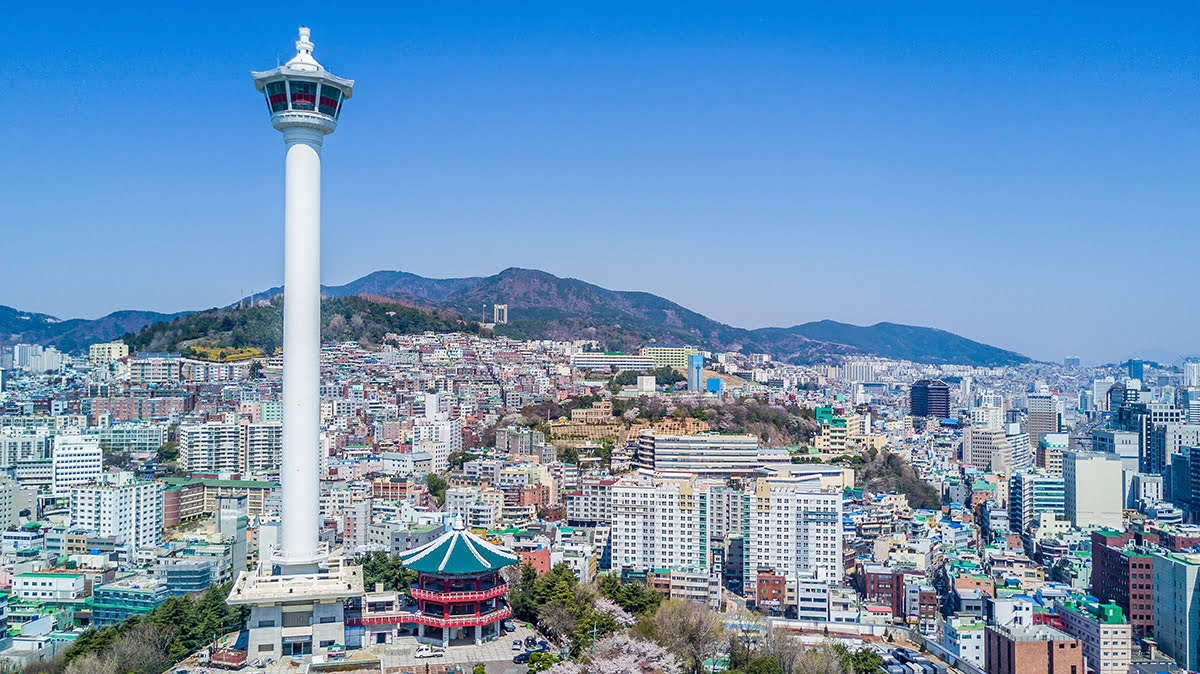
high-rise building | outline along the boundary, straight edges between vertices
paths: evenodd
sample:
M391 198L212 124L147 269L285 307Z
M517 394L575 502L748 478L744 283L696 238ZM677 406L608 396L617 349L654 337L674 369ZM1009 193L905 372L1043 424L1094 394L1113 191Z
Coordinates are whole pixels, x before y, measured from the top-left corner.
M806 580L828 583L840 583L845 575L842 557L842 494L837 490L822 490L818 479L805 476L784 478L760 478L755 485L755 505L750 517L750 530L746 540L746 567L749 576L745 585L748 592L757 586L757 574L766 570L795 582Z
M1091 578L1091 590L1093 595L1104 602L1112 602L1120 607L1131 624L1133 637L1140 639L1153 633L1155 623L1153 597L1147 579L1152 578L1152 564L1151 551L1144 546L1136 545L1133 534L1122 531L1101 529L1091 532L1092 573Z
M847 361L842 366L842 379L848 382L857 383L870 383L875 381L875 371L874 364L868 361Z
M189 472L239 472L241 468L241 433L238 424L206 423L180 426L178 430L179 453L178 462L182 469Z
M72 487L98 481L102 473L102 450L99 442L76 435L74 436L59 436L55 437L52 459L52 493L58 497L66 497L70 495Z
M508 304L493 304L493 323L500 325L507 324L508 322Z
M645 357L651 357L655 367L672 367L687 368L689 356L700 354L695 346L675 344L652 343L645 346L640 349L639 355Z
M1144 364L1142 360L1131 359L1126 363L1127 369L1127 373L1130 378L1140 381L1144 381Z
M1062 475L1063 453L1069 448L1070 440L1069 434L1062 433L1044 434L1037 448L1036 461L1037 467L1043 469L1052 474Z
M1154 637L1161 651L1173 659L1183 668L1189 671L1200 669L1200 554L1188 554L1169 552L1156 552L1153 556L1152 586L1154 611Z
M1183 386L1191 388L1200 387L1200 360L1190 359L1183 364Z
M412 443L414 451L428 452L432 458L432 472L445 472L449 467L449 456L462 451L463 445L462 418L440 409L440 397L435 394L426 394L424 415L414 421L412 432Z
M612 515L611 558L613 568L642 572L658 569L689 569L709 571L713 563L712 540L730 533L741 533L744 518L749 516L748 509L743 509L741 493L732 491L723 481L701 479L694 476L656 477L626 477L611 487L611 511ZM721 517L718 513L728 511L731 504L739 513L734 517ZM709 507L719 500L728 501L720 508Z
M74 486L70 489L70 521L72 527L79 527L102 537L114 537L118 545L128 545L135 550L139 548L158 545L162 540L163 518L163 482L136 480L131 474L125 473L111 477L108 481Z
M1121 459L1126 468L1136 472L1139 468L1140 438L1139 433L1112 429L1098 429L1092 432L1092 447L1093 451L1115 455Z
M1026 430L1029 435L1031 444L1035 446L1039 444L1046 433L1061 433L1061 413L1057 396L1049 394L1031 394L1027 398L1028 402L1026 424Z
M244 423L239 425L240 472L248 474L260 473L280 470L282 457L282 423Z
M1067 450L1063 454L1064 509L1073 526L1081 529L1096 528L1119 528L1123 527L1124 479L1120 458L1110 454Z
M1038 471L1027 471L1013 474L1009 481L1009 501L1010 527L1013 532L1026 532L1031 524L1036 521L1041 513L1059 516L1065 515L1064 477Z
M231 546L231 570L234 577L246 569L248 541L248 497L244 495L225 495L217 497L217 534Z
M130 383L140 386L147 386L177 383L182 380L182 357L176 353L138 353L128 360L130 371Z
M691 392L700 392L703 387L703 381L702 376L704 360L703 356L699 354L693 354L688 356L687 374L688 382L688 390Z
M1004 430L968 426L963 433L963 462L986 472L1009 473L1013 472L1013 450ZM1028 450L1028 441L1026 437L1026 450Z
M910 393L910 412L912 416L944 419L950 417L950 402L949 387L944 381L927 379L918 381L911 386Z

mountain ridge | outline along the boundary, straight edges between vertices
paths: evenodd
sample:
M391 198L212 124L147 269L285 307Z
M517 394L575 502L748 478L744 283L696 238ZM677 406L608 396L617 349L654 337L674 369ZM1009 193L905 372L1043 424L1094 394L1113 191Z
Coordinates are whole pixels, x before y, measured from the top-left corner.
M884 322L861 326L825 319L786 327L742 328L722 323L648 291L614 291L576 278L560 277L540 270L510 267L490 276L434 279L402 271L378 270L341 285L322 286L322 293L329 298L364 297L384 298L419 308L451 312L471 321L490 321L492 304L508 304L510 323L494 326L495 334L527 339L594 339L609 349L634 350L650 341L693 343L707 349L770 354L773 358L794 363L828 362L839 356L870 355L929 363L958 363L983 366L1012 365L1031 361L1025 356L939 329ZM15 328L34 320L39 329L21 331L27 341L50 344L73 351L86 347L85 340L100 341L139 331L154 323L173 320L189 313L115 312L95 321L74 318L68 321L0 306L0 339L8 341ZM253 304L276 297L283 290L276 286L243 299Z

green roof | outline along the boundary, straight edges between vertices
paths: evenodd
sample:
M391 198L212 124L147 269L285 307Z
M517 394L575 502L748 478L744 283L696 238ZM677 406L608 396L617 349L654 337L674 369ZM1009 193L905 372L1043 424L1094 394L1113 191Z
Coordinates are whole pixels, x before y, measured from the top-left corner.
M467 531L461 517L457 517L451 530L426 545L401 553L399 558L405 567L422 573L463 574L478 573L498 569L518 562L518 556L507 549L494 545Z

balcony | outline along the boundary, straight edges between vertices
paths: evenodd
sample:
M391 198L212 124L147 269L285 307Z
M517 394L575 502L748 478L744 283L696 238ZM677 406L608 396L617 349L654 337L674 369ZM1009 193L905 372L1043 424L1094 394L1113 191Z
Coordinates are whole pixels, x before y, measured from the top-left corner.
M509 584L501 584L490 588L478 591L439 592L413 587L410 592L413 598L445 603L468 601L485 601L506 594L509 589Z
M401 612L374 613L361 616L346 616L344 625L351 626L378 625L408 623L440 628L455 627L463 627L489 624L511 616L511 608L506 605L495 611L477 616L473 615L444 617L430 616L419 613Z

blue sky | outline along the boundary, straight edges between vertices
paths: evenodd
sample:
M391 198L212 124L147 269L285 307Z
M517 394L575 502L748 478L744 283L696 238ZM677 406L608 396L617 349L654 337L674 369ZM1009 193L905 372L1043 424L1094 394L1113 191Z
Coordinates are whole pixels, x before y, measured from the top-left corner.
M323 280L341 284L376 269L402 269L429 276L486 275L510 266L533 267L615 288L652 291L720 320L742 326L789 325L827 317L862 324L889 321L935 326L1047 360L1074 353L1093 361L1149 353L1197 352L1200 290L1189 270L1197 245L1197 178L1200 167L1200 5L1185 4L972 7L970 3L872 5L576 3L392 3L385 7L299 3L275 4L16 5L6 9L0 87L8 103L0 132L5 213L0 223L0 304L63 316L95 317L123 307L170 311L218 305L281 282L283 145L248 74L291 57L297 25L311 25L318 61L358 85L324 151Z

